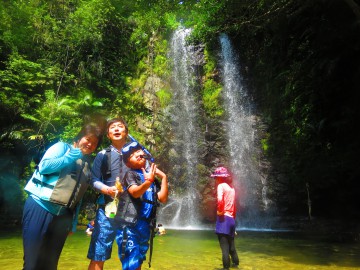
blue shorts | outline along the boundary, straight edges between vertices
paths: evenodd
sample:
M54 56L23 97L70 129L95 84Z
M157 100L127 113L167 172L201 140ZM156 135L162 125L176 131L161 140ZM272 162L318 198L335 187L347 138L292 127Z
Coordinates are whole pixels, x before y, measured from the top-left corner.
M139 220L134 227L127 227L118 230L116 238L119 248L119 257L122 263L122 270L134 270L140 267L146 259L146 254L149 247L150 231L150 227L149 223L143 220ZM122 244L124 239L124 235L128 239L124 242L125 244L123 249Z
M112 248L116 235L116 231L118 227L117 223L111 218L106 217L104 209L100 208L97 211L94 228L93 232L91 236L91 240L88 252L87 257L88 258L94 261L105 261L111 258Z
M230 236L233 237L235 236L235 219L229 216L225 215L221 216L217 216L216 227L216 228L215 232L218 234L225 234Z

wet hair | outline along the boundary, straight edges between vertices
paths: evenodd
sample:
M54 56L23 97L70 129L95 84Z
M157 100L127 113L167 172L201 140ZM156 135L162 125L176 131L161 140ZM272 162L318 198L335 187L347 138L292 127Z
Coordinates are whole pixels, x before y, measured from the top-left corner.
M96 137L98 139L98 143L96 149L100 144L101 146L103 135L103 129L100 127L93 124L87 124L82 128L75 138L74 141L78 142L82 138L86 136L92 135Z
M128 125L126 121L122 118L120 117L116 117L118 118L113 118L107 121L106 130L108 132L110 126L114 123L118 122L122 123L125 127L125 128L128 133Z

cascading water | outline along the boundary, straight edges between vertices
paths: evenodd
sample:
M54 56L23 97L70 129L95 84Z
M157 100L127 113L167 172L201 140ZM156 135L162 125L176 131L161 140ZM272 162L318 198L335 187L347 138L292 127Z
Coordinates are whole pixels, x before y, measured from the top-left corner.
M227 120L224 127L227 132L228 143L230 154L230 163L231 169L234 175L234 184L238 191L239 198L242 211L238 212L238 223L240 227L253 228L267 227L269 225L264 223L265 219L260 217L268 205L268 200L266 197L266 178L258 173L260 171L256 162L256 156L257 150L254 143L256 132L255 126L256 122L251 98L242 83L242 79L240 75L238 58L234 52L230 41L227 35L223 34L220 36L221 52L221 67L223 86L224 109L226 110Z
M200 220L200 213L201 196L198 191L199 177L198 173L199 155L199 146L204 139L201 135L201 130L198 124L200 115L199 102L196 77L196 66L201 64L197 58L199 51L195 50L193 46L186 46L186 39L192 30L180 28L174 34L171 40L171 48L169 56L173 64L171 86L173 103L167 108L171 121L171 132L168 136L171 142L169 154L169 163L171 167L171 192L168 203L159 209L158 222L163 223L167 228L195 229L207 227ZM221 49L220 62L223 85L223 95L225 116L224 129L227 135L227 142L230 156L229 163L234 176L234 181L240 200L241 210L238 214L238 227L255 228L268 228L268 224L264 223L265 218L259 218L265 211L268 205L266 183L266 178L261 174L256 161L257 150L254 143L257 135L255 127L256 119L253 112L252 101L243 85L240 75L238 60L226 35L220 35L220 41Z
M167 227L196 227L198 224L198 208L193 206L199 202L199 195L196 188L196 184L198 177L197 173L198 155L198 149L199 127L197 126L198 120L198 102L196 102L195 88L196 82L195 78L193 46L186 46L186 38L190 33L191 30L181 28L175 32L171 41L171 49L169 57L173 62L173 73L171 85L173 96L173 103L170 107L170 111L172 124L172 133L174 137L172 141L173 156L171 162L174 166L173 169L172 184L177 187L177 195L172 194L168 204L164 206L159 214L159 222L165 223Z

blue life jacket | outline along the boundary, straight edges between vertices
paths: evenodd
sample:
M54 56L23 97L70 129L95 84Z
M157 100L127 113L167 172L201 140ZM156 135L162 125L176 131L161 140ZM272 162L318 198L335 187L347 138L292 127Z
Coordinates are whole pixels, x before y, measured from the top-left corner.
M134 180L138 186L145 182L144 176L141 170L129 170L125 175L122 181L122 184L124 188L124 192L120 195L119 202L116 215L115 220L125 225L135 225L140 218L149 222L156 217L156 209L158 204L157 199L157 191L161 188L157 181L152 184L147 190L140 198L136 198L132 197L128 191L129 183L134 183ZM132 181L128 182L130 178Z

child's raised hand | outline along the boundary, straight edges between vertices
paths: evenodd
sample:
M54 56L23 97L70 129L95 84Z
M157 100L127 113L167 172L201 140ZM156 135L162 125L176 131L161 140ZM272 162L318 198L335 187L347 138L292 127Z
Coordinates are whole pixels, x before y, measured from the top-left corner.
M143 167L142 170L144 175L145 181L150 181L151 183L154 182L156 169L156 165L153 163L152 163L148 172L147 173Z

